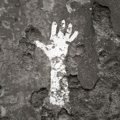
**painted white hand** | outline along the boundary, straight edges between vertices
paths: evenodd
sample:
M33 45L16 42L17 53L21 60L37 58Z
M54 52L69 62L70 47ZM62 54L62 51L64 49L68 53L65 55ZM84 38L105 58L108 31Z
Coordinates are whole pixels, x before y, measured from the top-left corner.
M51 80L50 97L50 103L54 105L57 105L62 107L67 102L69 102L69 94L67 78L65 77L66 75L66 71L64 62L66 55L67 54L69 45L68 46L67 42L72 42L78 35L78 31L75 31L72 35L72 24L69 24L65 34L64 36L65 26L66 28L65 20L62 20L60 29L57 35L57 23L55 22L52 23L51 32L50 40L52 41L50 45L45 45L39 41L37 39L35 42L36 46L43 50L48 57L51 63ZM61 88L60 81L62 81L62 91Z
M57 57L66 56L68 48L68 44L65 42L71 42L77 37L78 33L78 31L75 31L72 35L72 26L71 22L68 26L67 31L66 29L66 34L64 35L63 31L64 31L66 26L65 24L65 20L62 20L60 29L57 35L57 31L56 33L57 29L57 23L55 22L52 23L51 31L51 35L50 40L53 42L49 45L45 45L39 41L37 39L35 42L37 47L41 48L46 54L49 58L50 60L54 58L55 57Z

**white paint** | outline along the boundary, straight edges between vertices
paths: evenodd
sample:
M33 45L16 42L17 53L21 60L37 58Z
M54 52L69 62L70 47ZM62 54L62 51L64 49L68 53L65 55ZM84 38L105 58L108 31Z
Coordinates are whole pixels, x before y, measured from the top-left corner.
M50 102L51 104L61 106L61 107L65 105L66 102L69 102L69 95L68 84L66 74L66 67L64 63L64 61L66 57L68 50L69 45L65 42L71 42L77 37L78 33L78 31L75 31L72 35L72 24L69 24L67 30L66 34L64 36L63 31L64 30L66 26L65 25L65 20L62 20L60 29L57 35L57 32L56 34L57 27L57 23L55 22L52 23L51 31L51 35L50 40L53 42L49 45L45 45L39 41L37 39L35 42L36 46L42 49L48 57L51 63L51 80L50 97ZM62 90L61 88L62 85Z

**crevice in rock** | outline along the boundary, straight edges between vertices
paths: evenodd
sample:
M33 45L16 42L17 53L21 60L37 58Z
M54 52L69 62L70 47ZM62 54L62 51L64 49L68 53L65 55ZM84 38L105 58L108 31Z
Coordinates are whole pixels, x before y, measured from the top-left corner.
M0 119L3 120L12 120L8 117L3 117L1 118Z
M68 83L69 89L73 88L77 88L81 86L80 83L80 82L77 77L77 75L69 75L68 78Z
M92 7L93 11L92 12L93 24L95 31L97 40L96 41L96 47L99 57L99 64L101 64L101 67L106 67L108 69L114 66L116 66L116 64L119 64L119 54L116 48L118 48L119 44L119 39L115 33L114 33L110 15L111 13L110 9L106 6L103 6L99 4L96 2L94 2Z
M31 97L29 101L32 106L36 108L42 107L44 100L48 95L48 90L45 88L41 88L40 90L36 91L34 91L31 95Z
M57 116L58 118L58 120L72 120L72 116L70 115L69 114L66 109L62 108L59 112Z
M55 120L55 112L52 110L48 109L44 107L42 107L42 110L40 114L41 114L41 120Z

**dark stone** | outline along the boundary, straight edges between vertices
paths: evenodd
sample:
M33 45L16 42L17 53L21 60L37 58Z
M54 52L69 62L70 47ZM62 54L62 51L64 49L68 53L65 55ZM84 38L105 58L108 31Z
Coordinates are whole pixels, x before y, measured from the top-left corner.
M72 9L74 9L78 10L79 9L79 5L78 2L73 1L71 4L70 4Z
M80 80L81 86L85 89L92 89L95 85L98 79L97 70L95 54L93 53L94 51L90 54L92 55L83 56L85 57L81 59L83 60L80 60L78 72L78 79Z
M55 112L52 110L48 109L44 107L42 107L41 114L41 120L54 120L55 118Z
M46 98L48 94L48 90L46 88L42 88L38 91L34 91L31 96L30 102L33 107L38 107L38 108L43 105L43 102L45 98Z
M28 38L29 42L33 42L33 40L39 40L43 39L43 38L40 31L35 27L31 25L27 26L27 28L25 30L26 38Z
M15 0L15 7L20 7L20 5L21 5L19 0Z
M83 39L83 43L85 47L85 51L84 56L81 57L78 68L78 79L80 80L81 86L85 89L92 89L95 85L98 79L97 70L97 62L98 58L97 54L95 50L94 43L95 45L95 34L92 24L91 14L92 14L90 10L90 6L91 5L87 4L81 9L83 9L81 14L84 16L85 20L84 35Z
M80 86L80 82L77 77L77 75L69 75L68 78L68 82L69 88L78 88Z
M15 111L14 111L13 115L15 116L11 116L11 120L37 120L41 118L39 116L32 107L29 107L25 105L26 106L24 106L19 109Z
M69 115L66 109L62 108L58 114L58 120L72 120L71 116Z
M18 18L15 17L14 20L16 22L18 22Z
M2 117L4 118L0 118L0 120L10 120L10 118L8 117Z
M111 12L111 19L114 31L117 35L120 35L120 21L119 23L120 19L120 1L118 0L90 0L93 2L97 2L102 5L105 6L109 7L109 8Z
M112 116L112 119L119 119L120 118L120 114L116 114Z

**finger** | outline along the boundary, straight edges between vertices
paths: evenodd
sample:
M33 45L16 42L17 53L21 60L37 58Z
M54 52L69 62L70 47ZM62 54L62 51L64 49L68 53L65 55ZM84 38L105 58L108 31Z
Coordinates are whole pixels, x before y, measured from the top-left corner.
M72 25L71 22L68 26L67 31L65 35L66 38L68 39L70 36L72 32Z
M35 42L36 46L43 50L45 53L47 50L46 44L45 46L44 44L37 40Z
M37 40L33 42L38 48L38 45L40 41Z
M56 34L57 27L57 23L55 22L52 23L51 32L51 38L55 36Z
M58 33L58 37L63 37L64 36L64 32L63 34L65 27L65 20L62 20L61 22L61 26L59 32Z
M71 37L70 36L69 42L72 42L78 35L78 31L75 31Z
M44 44L37 40L36 39L35 43L37 47L41 48L45 45Z

